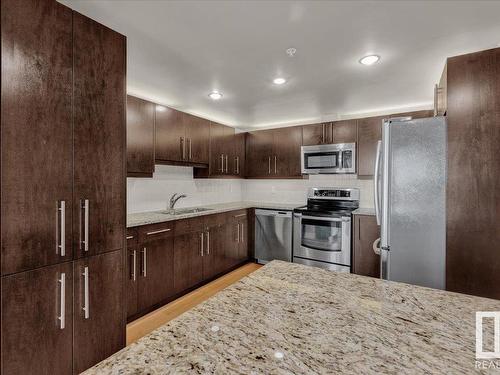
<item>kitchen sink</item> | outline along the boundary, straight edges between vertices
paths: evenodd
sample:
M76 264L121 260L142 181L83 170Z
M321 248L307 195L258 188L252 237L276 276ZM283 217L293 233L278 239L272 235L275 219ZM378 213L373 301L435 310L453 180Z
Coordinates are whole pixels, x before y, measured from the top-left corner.
M213 210L209 208L187 208L185 209L176 209L164 211L163 213L171 215L181 215L195 213L203 212Z

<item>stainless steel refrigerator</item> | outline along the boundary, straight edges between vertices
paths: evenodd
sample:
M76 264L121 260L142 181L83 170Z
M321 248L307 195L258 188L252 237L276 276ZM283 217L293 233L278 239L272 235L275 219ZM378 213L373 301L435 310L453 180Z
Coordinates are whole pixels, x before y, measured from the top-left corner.
M384 121L382 127L382 141L378 143L375 165L374 181L375 207L377 221L381 227L380 247L381 271L381 278L440 289L445 289L446 216L446 121L443 116L421 119L397 118Z

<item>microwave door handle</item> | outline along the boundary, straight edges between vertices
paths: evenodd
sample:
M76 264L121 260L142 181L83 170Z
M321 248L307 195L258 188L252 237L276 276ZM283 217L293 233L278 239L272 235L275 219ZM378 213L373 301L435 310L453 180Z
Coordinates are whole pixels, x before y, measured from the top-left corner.
M373 181L374 187L374 197L375 213L377 225L380 225L380 202L379 179L380 164L381 152L381 141L377 141L377 148L375 160L374 177Z

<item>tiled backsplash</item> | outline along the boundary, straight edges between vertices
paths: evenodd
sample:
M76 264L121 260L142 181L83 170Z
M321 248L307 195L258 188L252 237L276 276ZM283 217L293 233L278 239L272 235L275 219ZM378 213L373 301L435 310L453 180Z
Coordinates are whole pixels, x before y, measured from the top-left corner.
M354 175L311 175L309 179L301 180L250 180L228 179L193 179L193 169L188 167L181 167L157 165L153 178L127 178L127 212L130 213L165 209L172 193L181 193L188 194L187 198L182 199L177 203L177 207L199 206L209 204L231 202L241 200L286 203L305 203L307 188L312 187L352 187L360 189L360 207L373 207L373 180L360 180Z

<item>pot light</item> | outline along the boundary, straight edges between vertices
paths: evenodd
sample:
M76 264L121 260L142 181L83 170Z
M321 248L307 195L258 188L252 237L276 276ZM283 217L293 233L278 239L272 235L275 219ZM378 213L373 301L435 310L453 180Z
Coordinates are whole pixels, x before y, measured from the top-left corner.
M369 66L374 64L380 60L380 56L376 55L367 55L360 59L359 61L361 64Z
M216 91L212 91L208 96L213 100L218 100L222 98L223 96L220 92Z
M277 85L282 85L282 84L286 83L286 79L281 77L280 77L273 79L273 83Z

